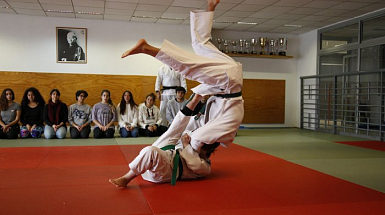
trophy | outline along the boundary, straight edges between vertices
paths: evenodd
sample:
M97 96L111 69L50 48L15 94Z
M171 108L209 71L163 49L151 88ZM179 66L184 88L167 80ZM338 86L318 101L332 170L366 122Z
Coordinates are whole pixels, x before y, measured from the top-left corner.
M240 50L238 52L239 54L243 54L244 53L243 48L245 45L245 40L244 39L240 39L239 42Z
M270 55L275 55L276 54L275 51L276 44L276 40L272 39L271 39L269 43L270 47Z
M287 38L279 38L278 43L279 41L279 44L280 50L278 54L282 56L286 56L286 51L284 50L287 50Z
M262 38L264 37L261 38L260 36L259 41L261 47L261 51L260 54L263 55L265 54L265 47L267 40L267 38Z
M245 46L246 49L245 53L248 54L250 53L249 48L250 50L250 42L246 41Z
M218 44L218 48L222 53L223 51L221 45L223 41L223 40L218 38L217 40L216 38L216 40Z
M223 44L225 47L224 53L229 53L228 47L229 43L229 40L223 40Z
M256 52L255 47L257 44L257 43L256 39L251 39L251 43L252 49L251 54L257 54L257 50Z
M236 55L237 51L236 48L237 42L235 40L231 40L231 43L233 47L233 49L231 53L235 53Z

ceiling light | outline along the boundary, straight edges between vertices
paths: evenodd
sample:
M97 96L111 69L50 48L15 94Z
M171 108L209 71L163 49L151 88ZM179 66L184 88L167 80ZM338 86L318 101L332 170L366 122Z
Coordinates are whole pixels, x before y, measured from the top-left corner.
M250 25L258 25L258 23L242 22L236 22L236 24Z
M159 17L159 19L173 20L186 20L182 18L178 18L164 17Z
M234 24L249 25L258 25L258 23L254 23L244 22L238 22L224 21L219 21L213 20L213 22L218 23L225 23Z
M283 26L288 27L296 27L301 28L304 26L300 25L290 24L286 24Z
M134 16L136 15L132 16L132 17L137 18L147 18L158 19L175 20L186 20L183 18L177 18L161 17L145 16ZM233 24L250 25L258 25L258 23L241 22L237 22L223 21L219 21L213 20L213 22L218 23L226 23Z
M10 7L6 6L0 6L0 8L5 9L10 9Z
M136 15L132 16L132 17L137 18L147 18L158 19L173 20L186 20L182 18L178 18L164 17L160 17L146 16L134 16Z
M102 13L92 12L86 12L80 11L75 13L80 14L94 15L104 15Z
M79 11L78 12L74 12L77 14L81 14L94 15L104 15L101 13L87 12ZM50 12L61 13L75 13L72 11L69 11L55 10L45 10L45 12Z
M68 11L54 10L45 10L45 12L49 12L62 13L73 13L73 11Z

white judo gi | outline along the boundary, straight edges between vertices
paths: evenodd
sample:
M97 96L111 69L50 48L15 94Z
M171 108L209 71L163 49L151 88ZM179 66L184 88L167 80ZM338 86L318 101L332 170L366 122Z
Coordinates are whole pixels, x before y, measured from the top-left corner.
M164 89L167 87L173 87L180 86L184 87L187 92L187 87L185 78L178 73L178 72L166 65L163 65L158 71L158 72L155 84L155 92L160 91L162 92L161 93L160 110L162 118L162 125L167 126L166 112L167 106L168 101L169 101L176 98L176 93L175 89ZM163 90L161 91L161 85L162 87L163 85Z
M242 65L220 51L210 42L213 16L215 12L197 11L191 11L190 18L192 44L195 54L188 52L166 40L164 42L156 58L162 62L172 67L182 75L188 79L200 82L201 84L191 90L195 93L202 95L231 94L242 92L243 80ZM230 98L224 98L216 96L211 96L207 103L205 115L205 125L192 132L191 137L191 145L198 152L204 143L211 144L215 142L219 142L227 148L234 139L238 128L242 121L244 114L244 109L242 96Z
M206 160L199 157L199 154L189 145L184 148L179 146L179 149L173 150L162 150L161 148L165 146L178 144L183 131L185 130L191 116L186 116L180 111L179 111L169 129L152 144L152 146L148 146L141 150L140 154L129 164L130 169L137 175L142 175L143 179L149 181L157 183L164 182L170 182L172 177L173 161L177 150L179 150L179 153L183 168L183 171L180 179L192 179L208 175L211 171L211 167L209 159ZM180 174L178 169L177 175Z

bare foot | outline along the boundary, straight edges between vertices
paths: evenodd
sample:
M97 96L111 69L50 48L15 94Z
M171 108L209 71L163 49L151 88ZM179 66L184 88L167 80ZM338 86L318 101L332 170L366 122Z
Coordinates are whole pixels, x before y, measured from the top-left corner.
M149 45L148 44L145 39L140 39L136 45L134 47L122 54L121 58L124 58L130 55L138 54L139 53L143 53L144 51L144 47Z
M142 39L140 39L136 45L134 47L122 54L121 58L124 58L130 55L132 55L142 53L150 55L154 57L158 54L160 48L154 47L148 44L146 40Z
M207 11L214 11L217 5L218 3L219 5L220 0L208 0L207 3Z
M125 177L119 177L121 178L113 179L109 179L109 182L117 187L126 187L129 182L130 182L129 180L124 178Z

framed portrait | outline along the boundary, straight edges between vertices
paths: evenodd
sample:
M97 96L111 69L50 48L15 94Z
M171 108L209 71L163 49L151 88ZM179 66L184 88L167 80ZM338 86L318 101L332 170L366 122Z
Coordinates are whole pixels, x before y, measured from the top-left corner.
M56 30L57 52L57 63L87 63L87 28L81 28L61 27L57 27Z

